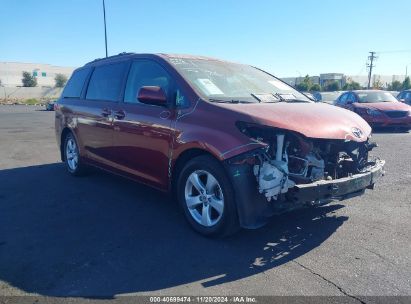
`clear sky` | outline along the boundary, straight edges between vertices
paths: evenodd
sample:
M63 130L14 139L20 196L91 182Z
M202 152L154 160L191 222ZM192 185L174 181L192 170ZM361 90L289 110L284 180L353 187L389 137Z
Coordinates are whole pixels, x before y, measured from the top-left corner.
M411 71L411 0L341 0L337 1L317 0L200 0L106 0L106 6L109 56L123 51L181 53L211 56L256 65L281 77L330 72L340 72L351 75L367 74L365 65L369 50L380 52L376 65L375 74L405 74L406 64ZM0 61L38 62L64 66L79 66L93 59L104 56L104 37L102 0L0 0Z

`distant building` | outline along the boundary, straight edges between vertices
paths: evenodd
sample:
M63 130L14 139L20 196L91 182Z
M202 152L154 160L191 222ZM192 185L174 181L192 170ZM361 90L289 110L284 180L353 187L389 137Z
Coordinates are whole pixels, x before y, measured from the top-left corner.
M30 63L12 62L0 62L0 78L2 86L9 87L13 87L22 86L22 75L23 71L26 71L37 78L38 87L54 87L55 83L54 77L58 74L64 74L69 78L75 68L71 67L65 67L55 66L47 64Z
M281 78L281 80L282 80L290 85L294 87L295 86L301 83L306 78L301 76L300 76L298 77L291 77ZM320 84L320 77L318 76L310 76L310 79L313 84Z
M336 82L339 84L340 88L342 88L345 84L346 81L345 78L344 74L340 73L326 73L324 74L320 74L320 85L321 87L325 87L330 84Z

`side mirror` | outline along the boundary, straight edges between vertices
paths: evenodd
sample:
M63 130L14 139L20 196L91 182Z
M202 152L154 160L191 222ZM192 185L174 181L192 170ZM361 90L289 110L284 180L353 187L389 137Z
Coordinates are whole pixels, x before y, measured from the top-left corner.
M164 91L161 87L157 86L144 86L139 89L138 93L137 98L141 103L160 106L166 106L167 104L167 99L166 95Z
M403 98L399 99L399 101L405 103L407 101Z

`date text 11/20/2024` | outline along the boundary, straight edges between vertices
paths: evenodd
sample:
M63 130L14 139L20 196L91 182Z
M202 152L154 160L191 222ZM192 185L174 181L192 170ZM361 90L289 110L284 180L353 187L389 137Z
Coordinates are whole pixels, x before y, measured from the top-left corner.
M157 297L150 297L150 303L181 303L186 302L191 303L189 302L198 303L257 303L256 297L240 296L234 296L230 297L224 296L195 296L197 297L183 296L180 297L176 296L162 296Z

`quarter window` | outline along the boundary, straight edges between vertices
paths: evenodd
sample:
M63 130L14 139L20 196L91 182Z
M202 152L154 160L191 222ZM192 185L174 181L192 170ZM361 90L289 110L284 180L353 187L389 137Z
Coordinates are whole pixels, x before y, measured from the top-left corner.
M62 97L65 98L79 98L84 85L86 79L90 71L90 68L83 68L85 69L76 70L73 74L65 87L64 92L63 90Z
M96 67L91 77L88 88L87 92L86 99L98 100L111 101L117 101L120 95L124 77L126 71L127 63L123 61L122 63L118 63Z

